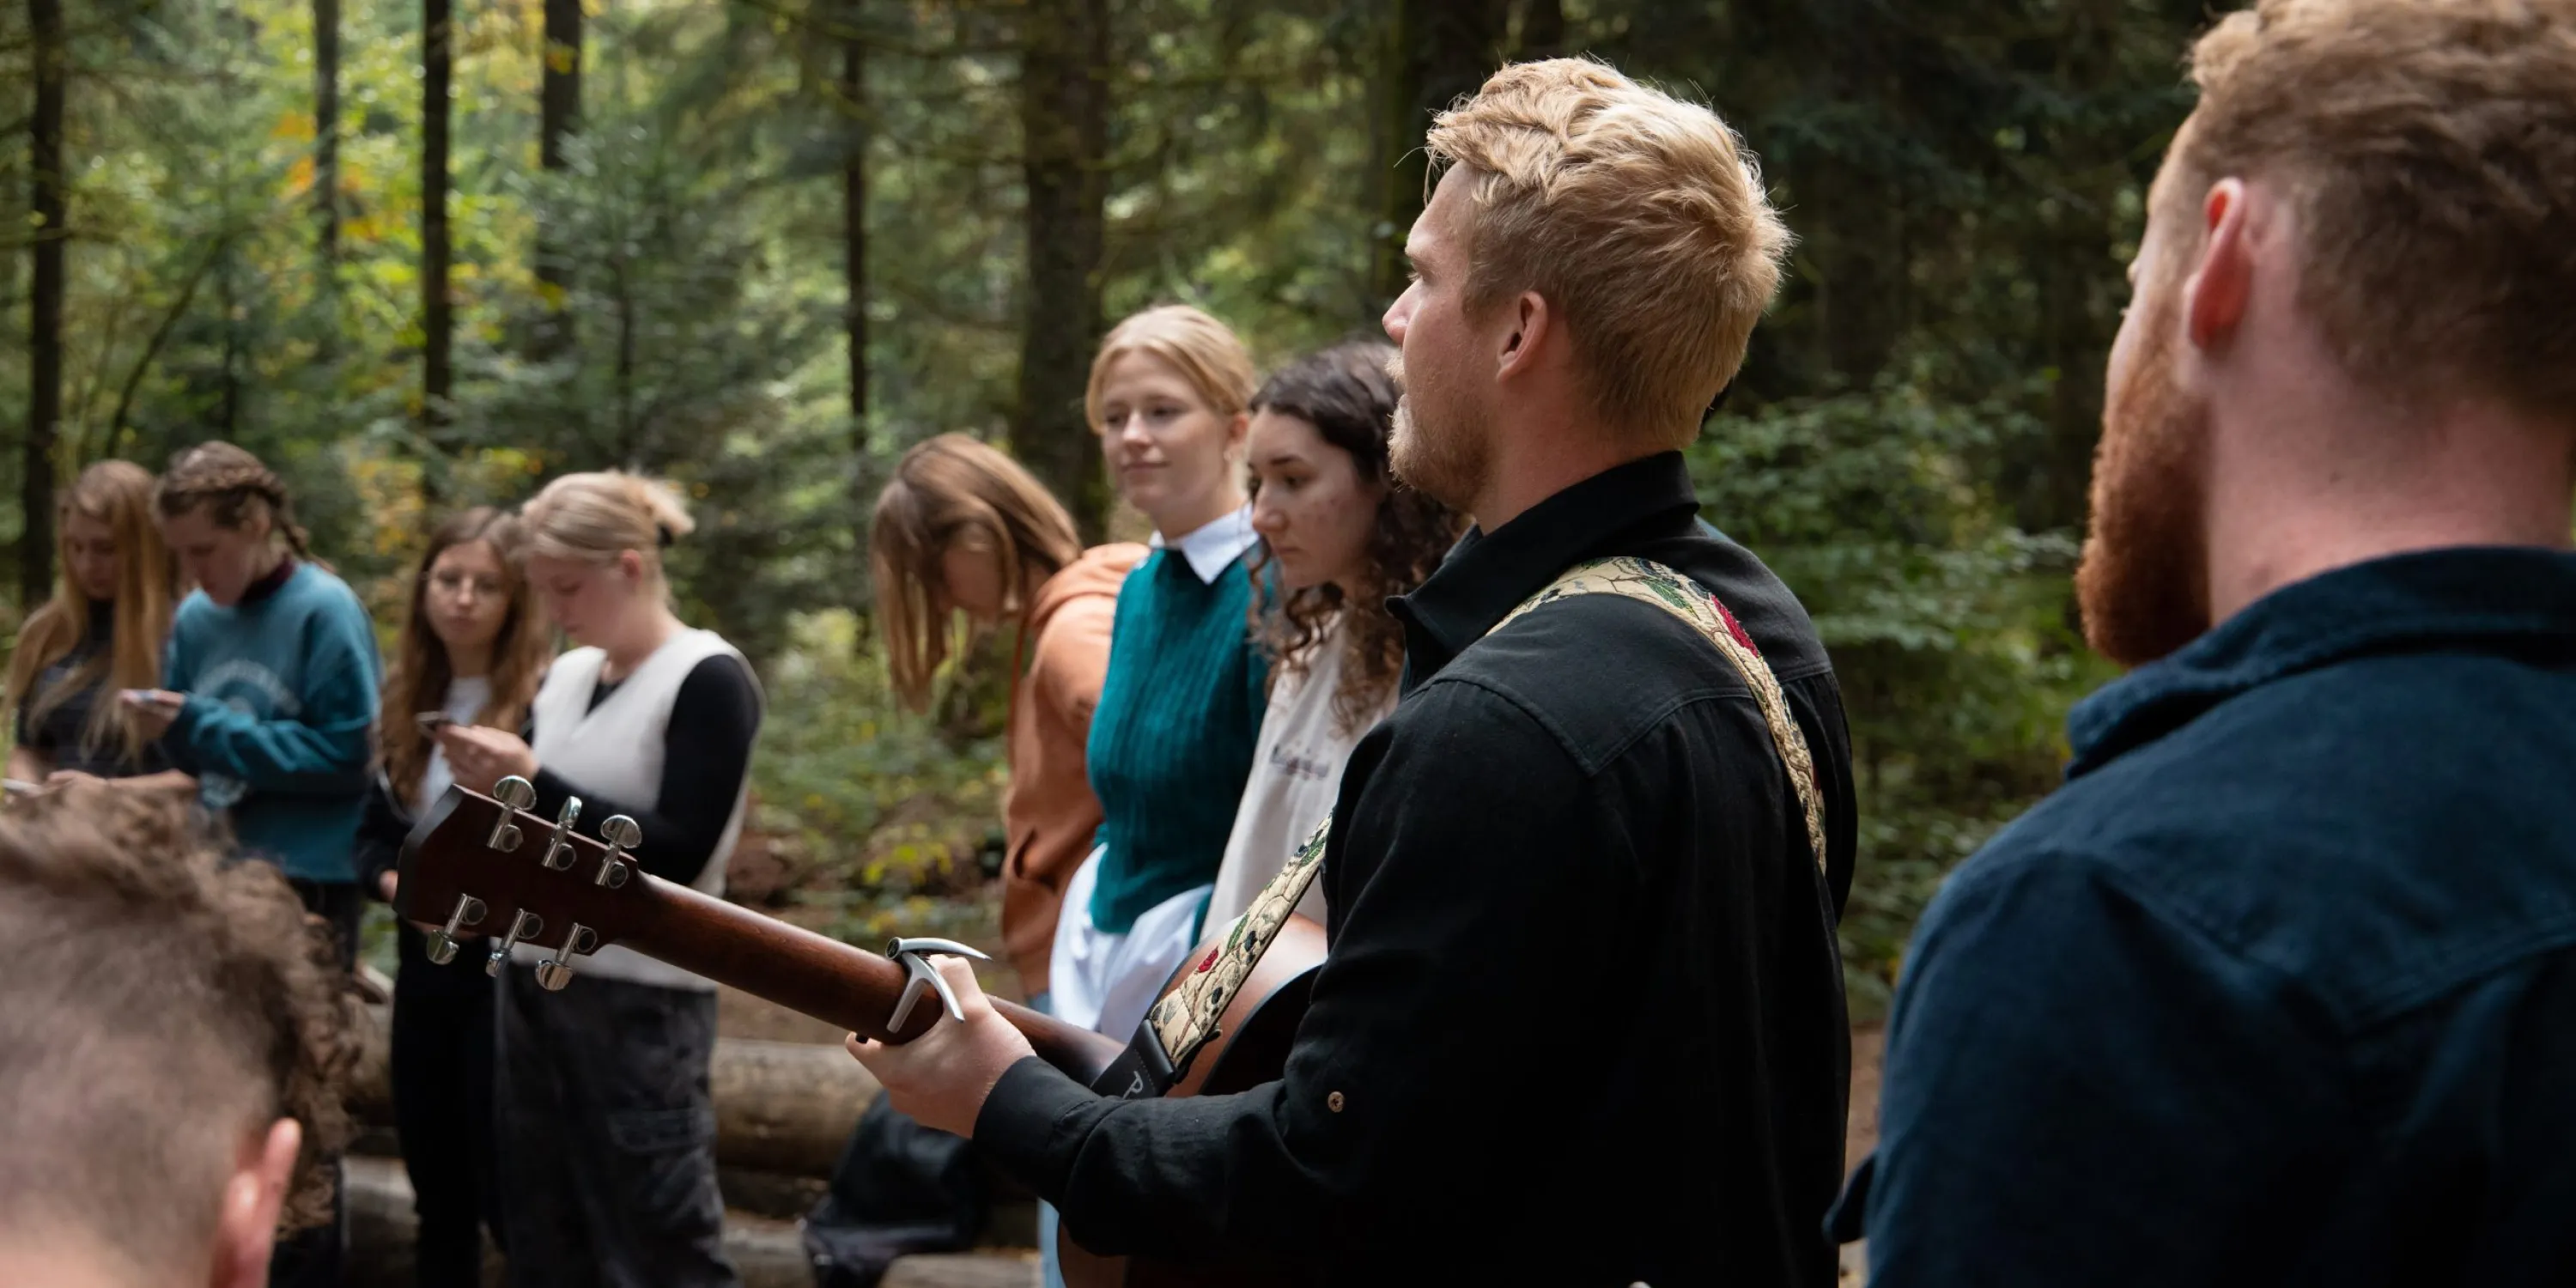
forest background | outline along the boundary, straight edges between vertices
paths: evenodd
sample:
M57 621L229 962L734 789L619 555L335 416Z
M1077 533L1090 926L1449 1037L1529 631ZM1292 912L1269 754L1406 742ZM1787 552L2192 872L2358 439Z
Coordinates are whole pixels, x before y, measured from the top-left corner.
M1108 493L1080 399L1103 324L1151 302L1192 301L1237 326L1266 366L1328 341L1368 334L1404 279L1400 243L1424 196L1420 142L1431 113L1509 59L1585 53L1714 107L1746 135L1798 240L1787 285L1692 459L1708 519L1770 561L1810 607L1846 685L1863 817L1859 880L1843 934L1857 1019L1882 1007L1913 919L1949 867L2056 781L2066 706L2111 671L2082 646L2068 579L2143 189L2189 100L2179 57L2206 12L2180 0L15 0L0 6L0 519L2 628L52 584L51 498L60 481L109 454L159 467L177 447L217 436L242 443L286 472L317 544L393 629L429 516L456 505L516 502L557 472L621 465L677 479L703 527L674 560L685 615L742 643L768 688L744 897L859 941L990 923L1000 783L998 683L951 684L927 717L896 709L871 634L863 532L890 462L924 436L961 429L1006 445L1071 502L1089 537L1139 534Z

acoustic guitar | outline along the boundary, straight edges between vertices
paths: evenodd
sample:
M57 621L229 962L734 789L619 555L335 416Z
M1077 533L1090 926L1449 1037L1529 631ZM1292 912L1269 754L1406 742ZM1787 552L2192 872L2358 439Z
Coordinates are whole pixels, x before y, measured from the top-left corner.
M925 958L967 948L935 940L897 940L880 956L642 872L624 853L642 841L635 821L618 815L600 823L607 842L573 831L577 800L554 822L525 811L535 798L531 784L504 778L491 797L452 785L415 826L403 845L396 905L397 914L431 927L430 956L444 963L461 951L485 953L495 973L517 944L547 950L536 977L546 989L562 989L580 970L582 957L612 943L869 1038L899 1043L921 1035L955 1004ZM1324 946L1323 930L1308 919L1257 909L1198 950L1176 971L1154 1013L1127 1045L997 998L992 1005L1048 1063L1107 1096L1210 1095L1242 1090L1279 1077ZM1078 1231L1063 1223L1057 1247L1067 1288L1252 1288L1286 1281L1267 1267L1098 1256L1081 1246Z

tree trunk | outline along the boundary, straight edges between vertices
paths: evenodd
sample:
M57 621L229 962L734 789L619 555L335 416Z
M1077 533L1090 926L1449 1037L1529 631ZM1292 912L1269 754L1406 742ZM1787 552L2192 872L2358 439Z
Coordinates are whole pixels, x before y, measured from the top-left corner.
M62 338L65 285L66 211L63 159L66 56L60 0L30 0L36 102L32 128L32 178L31 215L38 226L34 240L30 343L31 388L22 477L21 604L30 607L49 595L54 579L53 529L54 448L62 413Z
M540 168L551 176L566 169L565 142L578 128L581 68L584 44L582 0L544 0L540 138ZM539 327L535 351L540 358L558 356L570 343L573 325L565 306L572 278L564 249L541 228L536 249L536 273L544 298L545 316Z
M844 202L843 219L845 287L845 321L849 351L849 404L862 456L866 449L866 417L868 412L866 226L868 128L865 101L865 45L857 31L860 3L850 0L844 17L850 28L843 36L840 93L845 122L843 169Z
M336 286L338 230L336 192L338 184L339 62L339 0L312 0L315 77L315 131L313 189L318 250L326 286Z
M222 324L222 344L220 352L219 385L218 437L228 441L236 440L239 436L243 390L240 369L242 359L241 328L238 320L237 261L228 249L218 269L218 295Z
M1379 306L1390 304L1406 287L1410 271L1403 250L1409 231L1425 204L1428 157L1422 145L1433 116L1460 96L1475 92L1500 64L1510 14L1506 0L1401 0L1392 7L1381 53L1376 154L1382 181L1372 247L1371 286ZM1560 12L1553 22L1560 39L1564 25ZM1540 14L1535 20L1543 27L1550 20Z
M839 94L844 119L843 198L845 309L851 434L852 544L856 563L848 580L853 608L864 612L869 592L866 571L872 480L867 467L872 451L868 413L867 223L866 218L867 182L866 156L870 132L865 95L866 48L859 29L864 0L848 0L843 9L842 59Z
M421 423L434 442L452 407L452 354L453 318L450 291L451 248L448 209L453 41L452 0L423 0L422 288L424 347Z
M1109 102L1109 9L1107 0L1032 0L1024 36L1020 107L1027 197L1028 306L1011 441L1023 463L1066 504L1086 542L1101 539L1109 506L1108 486L1082 402L1094 349L1101 331L1100 273L1104 254Z

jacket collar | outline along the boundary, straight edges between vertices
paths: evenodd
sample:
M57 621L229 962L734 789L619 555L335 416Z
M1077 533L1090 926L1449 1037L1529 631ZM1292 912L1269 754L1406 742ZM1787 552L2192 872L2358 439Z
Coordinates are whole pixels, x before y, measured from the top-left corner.
M2461 547L2399 554L2337 569L2277 589L2175 653L2102 688L2076 705L2068 717L2071 781L2175 730L2229 698L2297 674L2362 656L2409 651L2576 655L2576 554L2531 547Z
M1690 527L1699 508L1681 452L1660 453L1611 468L1548 497L1490 534L1472 528L1453 548L1436 572L1411 594L1389 600L1388 607L1406 627L1407 649L1402 687L1407 690L1438 671L1527 598L1577 562L1621 549L1645 536Z

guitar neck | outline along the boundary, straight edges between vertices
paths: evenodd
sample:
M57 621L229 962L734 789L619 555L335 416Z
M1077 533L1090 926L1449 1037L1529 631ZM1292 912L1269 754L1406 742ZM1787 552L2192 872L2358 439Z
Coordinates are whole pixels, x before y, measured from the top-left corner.
M892 960L639 871L632 925L615 941L626 948L868 1038L899 1043L918 1036L946 1017L934 991L920 997L899 1033L885 1028L907 981L906 971ZM994 1009L1025 1036L1039 1057L1086 1085L1123 1052L1124 1043L1000 999L992 999Z

